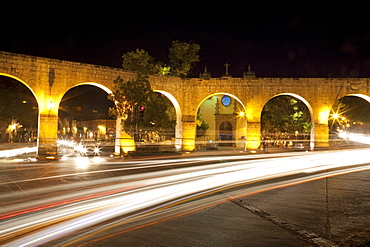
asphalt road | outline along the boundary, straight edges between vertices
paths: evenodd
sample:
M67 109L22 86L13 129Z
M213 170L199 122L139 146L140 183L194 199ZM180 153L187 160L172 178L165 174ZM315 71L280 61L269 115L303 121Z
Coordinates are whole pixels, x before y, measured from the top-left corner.
M366 171L353 173L321 179L267 191L250 195L215 205L184 215L151 225L125 232L113 232L109 238L102 238L82 246L298 246L369 246L369 242L365 245L360 245L370 240L370 170Z
M131 159L76 157L72 154L60 162L20 162L6 163L1 166L1 192L0 240L11 242L14 237L28 237L34 235L39 240L60 231L60 237L38 242L42 246L237 246L334 246L364 242L368 236L370 199L368 195L369 185L368 149L344 151L271 154L267 155L189 156L161 159ZM108 209L117 214L64 234L65 229L74 227L77 223L69 222L85 217L83 223L91 216L91 221L108 213ZM125 211L129 204L133 207L131 211ZM13 242L13 246L20 246L19 242ZM95 209L91 207L99 202ZM53 220L45 221L48 217Z

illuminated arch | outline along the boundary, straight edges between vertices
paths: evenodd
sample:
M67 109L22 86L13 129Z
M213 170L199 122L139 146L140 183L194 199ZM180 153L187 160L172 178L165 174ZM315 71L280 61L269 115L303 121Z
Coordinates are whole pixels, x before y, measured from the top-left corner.
M275 95L267 100L264 105L265 106L269 100L270 100L276 97L285 95L293 97L300 100L301 101L305 104L309 111L310 115L311 122L312 126L310 134L310 144L311 150L314 146L315 140L315 136L314 132L315 130L315 126L314 115L313 110L311 106L307 100L301 96L297 94L293 93L281 93L276 95ZM325 107L325 109L319 112L319 118L322 119L318 121L321 123L328 123L329 114L330 110L329 107L327 110ZM261 118L262 116L262 111L261 113ZM264 106L262 109L263 110Z
M103 90L107 93L110 94L112 93L112 90L105 86L98 83L92 82L83 82L85 83L81 83L77 84L74 86L68 89L67 91L75 87L83 85L90 85L95 86L102 89Z
M362 94L350 94L343 97L349 96L353 96L361 98L369 102L370 104L370 96L369 96Z
M346 95L336 100L330 110L334 109L333 108L333 107L337 101L341 101L343 98L348 97L355 97L360 98L368 102L369 104L370 102L370 96L369 96L362 94L349 94L347 95ZM332 115L340 114L339 113L335 112L332 112ZM334 116L333 118L335 118Z
M196 121L196 116L199 109L200 109L207 99L209 99L215 96L224 96L226 95L235 100L237 104L236 108L232 105L227 106L223 109L227 111L225 112L220 111L220 114L215 115L213 114L207 114L201 118L208 118L208 120L205 119L206 123L210 125L207 134L212 140L222 141L221 133L220 124L224 122L228 122L231 123L232 129L232 139L230 144L235 145L238 147L245 147L245 142L247 134L247 121L246 108L240 99L234 95L229 93L223 92L218 92L210 94L203 98L196 108L195 117L194 121ZM222 106L223 107L220 102L220 110ZM229 107L229 111L225 109ZM204 141L203 139L198 141Z
M198 105L196 109L198 112L199 107L209 98L217 95L226 95L231 97L237 101L238 102L239 102L243 109L243 110L245 114L246 109L244 105L241 100L234 95L229 93L221 92L217 92L219 93L214 93L209 95L202 100Z
M176 112L176 118L175 137L175 145L176 149L180 149L182 144L181 142L182 134L182 120L181 122L182 115L180 106L176 98L171 94L165 91L161 90L154 90L152 91L160 93L162 94L168 98L170 100L174 107Z
M285 95L293 97L298 99L304 103L307 107L310 113L311 120L312 124L314 123L313 120L313 111L311 106L307 100L301 96L297 94L291 93L282 93L278 94L270 98L265 102L264 106L266 105L268 101L274 98L279 96L283 96Z
M8 77L20 82L21 83L27 87L31 92L35 98L38 105L39 105L39 98L38 100L37 96L30 86L25 82L19 78L15 76L8 74L4 73L0 73L0 76Z
M94 86L99 88L106 92L108 94L112 94L112 90L111 90L107 87L98 83L92 82L82 82L84 83L79 83L67 89L60 98L58 102L54 102L58 104L57 110L58 109L61 103L63 98L70 90L79 86Z
M360 98L368 102L369 104L370 102L370 96L369 96L362 94L349 94L347 95L346 95L340 98L336 101L336 102L340 101L339 102L343 99L347 97L353 97ZM340 115L346 111L342 112L336 112L332 111L332 115L331 119L336 119L337 117L339 115ZM336 103L334 103L331 109L333 109L333 108L335 104ZM338 115L336 116L334 115Z
M175 97L171 94L165 91L161 90L154 90L152 91L160 93L164 95L170 100L174 107L176 111L176 114L177 120L181 120L181 109L179 104Z
M36 102L38 109L39 107L38 111L40 109L40 104L39 102L40 100L30 86L25 82L21 79L15 76L8 74L4 73L0 73L0 76L11 78L19 82L25 86L26 86L29 91L30 91ZM37 126L36 128L38 129L40 125L39 114L40 116L39 112L38 112L37 115L38 116L37 121ZM37 129L37 133L40 133L39 129L38 131ZM34 137L34 135L33 135L29 137Z

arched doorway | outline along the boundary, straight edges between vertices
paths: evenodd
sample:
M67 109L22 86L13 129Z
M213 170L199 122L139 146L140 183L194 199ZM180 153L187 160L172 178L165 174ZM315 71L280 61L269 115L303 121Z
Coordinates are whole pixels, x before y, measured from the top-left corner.
M232 146L233 136L233 128L232 124L228 121L224 121L220 124L219 128L220 138L220 146Z

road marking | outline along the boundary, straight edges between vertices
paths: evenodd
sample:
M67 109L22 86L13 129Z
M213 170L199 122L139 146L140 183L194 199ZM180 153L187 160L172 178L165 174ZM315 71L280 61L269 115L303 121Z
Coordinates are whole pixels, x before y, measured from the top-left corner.
M260 209L254 206L244 202L239 199L231 198L231 202L245 209L278 226L285 229L290 232L297 235L302 239L307 242L316 246L323 247L332 247L339 245L314 233L303 229L298 226L289 223Z

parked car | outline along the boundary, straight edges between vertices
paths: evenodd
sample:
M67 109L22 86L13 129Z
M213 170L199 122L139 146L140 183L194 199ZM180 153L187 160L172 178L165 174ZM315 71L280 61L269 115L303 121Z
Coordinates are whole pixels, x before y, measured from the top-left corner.
M206 149L209 150L217 150L217 143L211 140L209 140L206 145Z
M305 150L305 147L303 143L293 143L293 144L290 148L290 149L295 150Z

